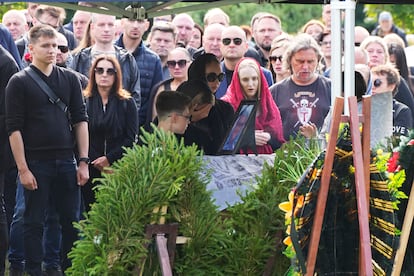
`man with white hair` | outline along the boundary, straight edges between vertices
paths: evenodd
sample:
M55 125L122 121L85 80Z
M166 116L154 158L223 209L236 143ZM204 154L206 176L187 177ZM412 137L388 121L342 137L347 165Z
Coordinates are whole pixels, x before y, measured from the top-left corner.
M204 28L205 28L209 25L217 23L222 25L225 26L229 26L230 22L230 18L229 17L222 9L218 8L214 8L209 10L208 10L203 19Z
M361 26L355 26L354 31L354 42L356 47L360 46L360 45L364 39L370 36L370 34L367 29Z
M405 46L409 46L406 39L406 35L404 31L396 26L393 22L393 19L391 13L387 11L384 11L379 14L378 19L378 26L373 30L371 34L375 36L378 36L383 37L388 34L393 33L395 33L400 36L403 40L405 44Z
M203 47L196 51L193 55L193 59L195 59L200 55L206 53L210 53L215 55L220 62L223 58L220 47L221 47L221 36L222 32L226 27L221 24L217 23L213 24L209 25L205 28L203 38Z
M28 31L28 27L25 15L24 15L23 11L17 10L8 10L3 16L2 18L2 22L6 27L9 31L12 36L14 41L15 41L20 38Z

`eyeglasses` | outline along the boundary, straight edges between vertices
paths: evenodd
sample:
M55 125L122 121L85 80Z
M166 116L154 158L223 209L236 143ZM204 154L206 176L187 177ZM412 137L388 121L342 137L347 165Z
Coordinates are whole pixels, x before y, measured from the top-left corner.
M230 44L232 40L234 44L237 45L237 46L242 44L243 40L240 38L232 38L234 39L229 38L226 38L222 39L222 41L223 45L227 46L230 45Z
M175 68L177 64L179 67L180 68L184 68L186 66L187 62L187 60L183 59L177 61L173 60L170 60L166 62L167 66L171 68Z
M111 68L107 68L106 71L104 70L106 69L101 67L97 67L93 70L99 75L101 75L105 73L106 72L107 75L111 76L115 75L117 71L115 70L117 69Z
M175 113L176 115L184 118L189 122L191 122L192 118L192 115L185 115L181 113ZM167 117L172 117L172 115L170 115Z
M282 56L269 56L269 61L272 62L276 62L278 59L281 63L282 61Z
M178 113L177 114L177 115L182 117L186 119L187 119L188 122L191 122L192 118L192 115L186 115Z
M215 82L217 79L219 82L223 81L225 75L223 74L225 73L221 73L217 75L216 73L210 73L206 75L206 80L209 82Z
M67 53L69 50L68 46L60 45L56 47L63 53Z
M381 79L377 79L375 80L374 80L373 84L375 88L376 86L376 88L381 86L382 84L382 83Z

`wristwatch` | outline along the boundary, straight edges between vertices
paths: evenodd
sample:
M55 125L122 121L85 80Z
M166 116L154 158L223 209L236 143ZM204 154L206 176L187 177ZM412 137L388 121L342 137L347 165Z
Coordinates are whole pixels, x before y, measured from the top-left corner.
M78 159L78 163L83 162L85 162L88 166L90 163L90 158L88 157L82 157Z

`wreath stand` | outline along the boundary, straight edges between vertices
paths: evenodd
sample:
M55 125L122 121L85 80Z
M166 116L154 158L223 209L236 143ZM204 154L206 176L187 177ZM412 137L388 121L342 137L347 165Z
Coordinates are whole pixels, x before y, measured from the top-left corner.
M183 244L187 242L188 238L184 237L178 236L178 230L179 224L175 223L165 224L165 215L167 211L168 207L166 206L162 206L160 211L159 208L155 208L153 212L158 214L159 210L161 214L158 224L152 223L146 226L145 233L145 238L148 240L155 240L157 251L158 259L161 269L163 276L173 276L172 269L174 263L175 253L175 249L177 244ZM142 275L144 269L140 268L137 268L137 275ZM143 263L145 263L145 259Z
M395 257L394 264L391 276L399 276L401 273L403 263L408 243L410 236L414 215L414 181L413 181L407 206L401 233L400 241L400 245L398 249Z
M353 151L353 156L355 171L355 180L359 227L360 239L359 275L372 276L373 274L370 241L369 222L368 218L369 208L369 174L370 154L371 100L370 96L364 97L362 101L363 109L363 114L358 116L357 98L354 96L348 98L349 104L349 116L342 115L344 104L344 97L338 97L336 98L333 110L331 127L326 151L324 167L322 171L321 184L318 196L310 240L309 249L307 257L306 276L313 276L316 262L322 227L333 165L336 144L339 130L339 126L341 122L350 122L350 128ZM359 123L363 123L362 142L361 141L361 133L359 129Z

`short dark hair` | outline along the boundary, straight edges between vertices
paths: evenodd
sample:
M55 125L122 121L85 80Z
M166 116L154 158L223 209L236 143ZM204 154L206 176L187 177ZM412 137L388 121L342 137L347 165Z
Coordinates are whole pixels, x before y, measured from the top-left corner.
M174 39L176 38L177 30L175 26L170 22L161 22L163 23L158 23L153 25L150 32L153 33L156 31L164 32L166 33L170 33L173 35Z
M188 109L191 102L191 98L183 93L178 91L164 90L158 94L155 105L157 114L159 120L163 120L167 118L172 112L183 113L187 107Z
M49 25L41 24L32 27L29 32L28 39L29 37L29 44L35 44L38 40L40 37L57 38L57 31Z

